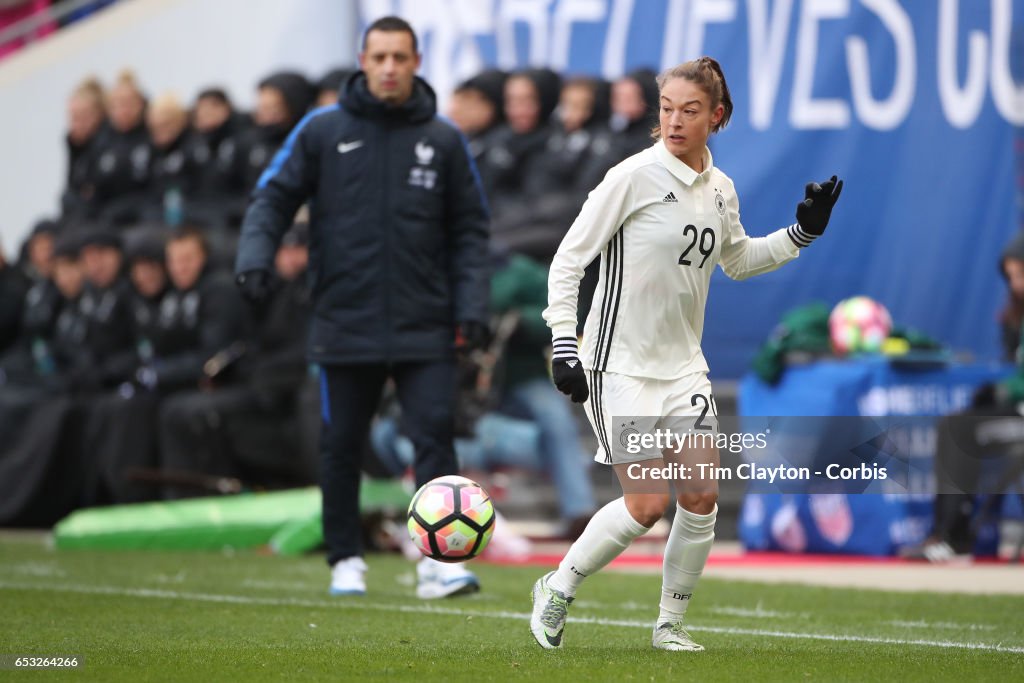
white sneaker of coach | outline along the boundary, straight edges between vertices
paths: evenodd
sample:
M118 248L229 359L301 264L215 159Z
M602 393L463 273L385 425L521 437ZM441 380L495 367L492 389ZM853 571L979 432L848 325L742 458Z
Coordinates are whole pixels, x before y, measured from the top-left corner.
M367 566L362 557L354 556L336 562L332 567L332 578L329 592L333 595L366 595L365 574L367 570Z
M417 575L418 579L417 596L421 599L433 599L472 593L480 589L479 582L475 575L466 569L462 564L454 563L443 563L424 556L417 564Z

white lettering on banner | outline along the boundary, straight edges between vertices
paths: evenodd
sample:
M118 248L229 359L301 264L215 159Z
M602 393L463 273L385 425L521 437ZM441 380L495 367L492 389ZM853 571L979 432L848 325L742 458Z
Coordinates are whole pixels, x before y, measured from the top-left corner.
M900 125L906 117L913 103L916 79L916 49L913 28L908 15L896 0L861 0L864 6L875 13L892 36L896 45L896 75L891 94L885 101L874 100L871 89L868 42L858 36L852 36L846 39L847 60L854 106L859 118L866 126L880 130L890 130Z
M661 64L663 68L680 63L683 52L683 31L685 23L686 0L669 0L668 8L666 12L665 32L663 42Z
M805 0L801 7L801 14L798 31L795 73L790 115L790 122L796 129L829 129L848 128L850 120L849 107L845 101L838 99L814 99L813 94L814 75L818 52L818 25L822 20L843 18L849 15L849 0Z
M703 51L706 26L711 23L727 23L735 20L737 8L735 0L691 0L689 18L684 45L684 60L693 59L702 56Z
M976 119L983 103L986 81L986 54L988 50L988 40L983 31L970 31L968 40L966 80L963 89L959 86L957 72L958 41L957 36L959 0L940 0L939 8L937 49L938 87L943 112L952 126L961 129L970 127Z
M770 128L788 42L788 28L792 12L793 0L776 0L772 5L770 22L768 16L767 0L748 0L749 60L750 116L752 128L763 130Z
M555 9L552 37L551 56L549 62L552 69L562 72L568 69L570 61L571 36L574 23L591 23L598 22L604 19L607 13L606 0L562 0Z
M609 26L603 50L602 73L605 78L614 79L624 74L630 22L634 7L634 0L615 0L609 22Z
M708 26L745 21L748 45L747 93L737 92L754 130L767 130L773 126L780 91L790 85L787 122L775 124L803 130L848 128L855 120L872 129L886 131L902 126L917 102L930 100L930 89L936 86L942 117L955 129L975 127L990 89L996 113L1011 125L1024 126L1024 83L1015 79L1011 64L1015 30L1021 30L1023 0L800 0L658 0L665 14L650 26L637 27L634 23L649 15L649 5L635 0L359 0L364 23L393 12L407 17L419 33L424 55L423 75L435 86L442 108L455 83L483 69L490 37L495 51L488 58L504 69L549 65L557 70L591 72L613 80L638 63L638 56L660 49L661 62L650 66L664 69L709 51L718 55L728 71L732 46L716 40L709 48ZM572 37L585 24L604 33L600 44ZM961 29L960 12L976 21L990 11L989 25L980 29ZM894 43L892 65L881 62L886 39L873 23L875 18ZM871 75L888 83L884 69L892 69L892 88L881 94ZM849 20L861 8L872 15L868 22ZM843 82L849 78L850 94L835 92L833 84ZM936 23L936 36L915 33L915 29L930 32L933 18ZM792 83L785 83L783 73L793 63ZM841 46L844 60L836 64L836 49ZM661 48L651 30L663 32ZM833 89L815 96L815 87ZM829 36L822 46L820 35ZM935 77L928 73L934 63Z
M1015 126L1024 126L1024 85L1015 87L1009 63L1011 46L1012 9L1011 0L993 0L991 21L992 27L992 92L997 109L1004 118Z
M498 65L502 68L511 70L523 66L518 60L516 52L515 23L526 23L529 29L527 66L544 66L547 62L549 42L549 34L548 7L550 0L504 0L500 6L496 36Z

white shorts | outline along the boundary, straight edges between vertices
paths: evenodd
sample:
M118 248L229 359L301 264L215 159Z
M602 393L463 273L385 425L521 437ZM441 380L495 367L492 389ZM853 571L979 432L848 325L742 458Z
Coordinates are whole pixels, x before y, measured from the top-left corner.
M598 440L598 448L594 460L604 464L620 464L662 458L664 453L653 439L659 429L678 435L690 434L697 435L691 443L708 443L700 440L708 436L712 444L718 433L717 409L706 372L697 372L670 381L636 377L614 373L587 370L590 396L584 407Z

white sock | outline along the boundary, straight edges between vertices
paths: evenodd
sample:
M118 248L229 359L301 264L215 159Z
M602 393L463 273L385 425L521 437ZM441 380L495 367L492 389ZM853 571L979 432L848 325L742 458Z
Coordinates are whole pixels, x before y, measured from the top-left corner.
M633 540L649 530L634 519L626 507L624 499L620 497L601 508L592 518L581 535L572 545L560 564L558 569L548 581L548 585L568 597L573 597L583 579L604 567L627 548Z
M683 620L694 589L703 571L714 540L714 530L717 514L717 506L707 515L694 514L678 506L666 546L663 564L663 584L658 624Z

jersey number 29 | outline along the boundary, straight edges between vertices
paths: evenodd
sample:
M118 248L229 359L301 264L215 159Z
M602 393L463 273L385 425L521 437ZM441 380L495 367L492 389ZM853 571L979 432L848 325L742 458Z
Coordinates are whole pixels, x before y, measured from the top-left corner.
M690 242L679 258L678 265L690 266L692 263L687 257L696 245L699 253L704 256L697 268L702 268L705 264L707 260L713 252L716 238L713 229L707 228L700 232L698 237L698 230L695 225L690 224L685 226L683 232L684 238L689 238Z

